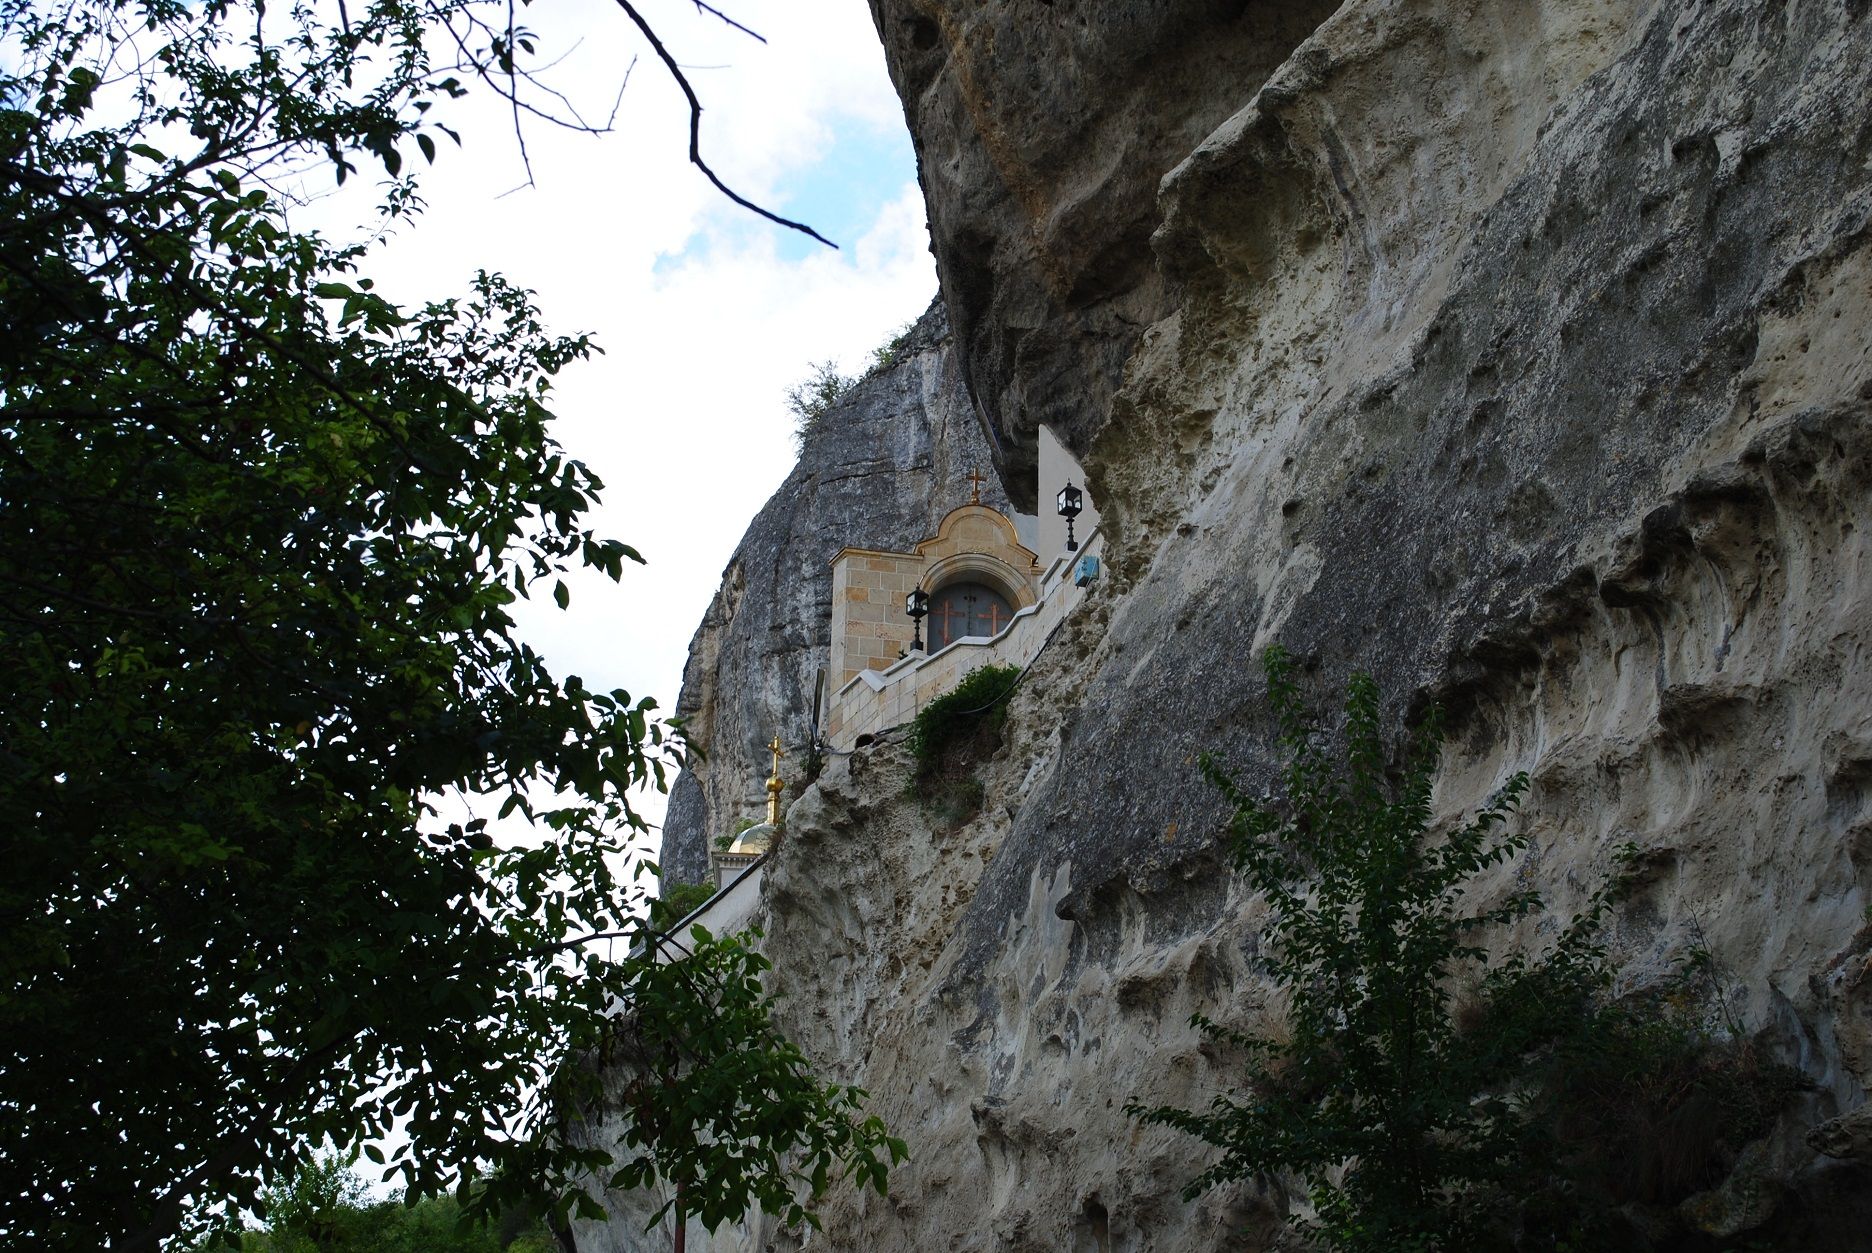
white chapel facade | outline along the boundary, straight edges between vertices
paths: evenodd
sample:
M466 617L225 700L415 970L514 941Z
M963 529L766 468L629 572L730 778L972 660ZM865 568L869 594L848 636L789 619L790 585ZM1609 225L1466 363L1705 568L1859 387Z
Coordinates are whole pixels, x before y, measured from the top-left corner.
M1043 514L1026 528L977 498L948 512L932 535L906 553L848 546L832 558L832 603L827 674L832 695L824 729L829 748L846 752L879 731L911 721L927 702L948 691L969 672L984 665L1027 665L1097 577L1102 541L1096 510L1082 496L1074 524L1048 515L1060 489L1084 484L1083 473L1048 430L1042 427L1038 488ZM928 596L927 613L920 626L907 613L906 598L918 588ZM1051 552L1037 553L1021 541L1025 529Z
M979 500L979 478L974 499L947 512L931 535L904 552L848 545L831 558L832 604L826 672L830 694L820 746L835 753L851 752L882 731L911 722L926 703L948 692L971 671L986 665L1028 666L1098 578L1103 541L1095 507L1083 494L1084 473L1048 430L1042 427L1038 479L1042 516L1009 516ZM690 917L751 911L758 896L764 857L783 822L778 804L782 747L776 738L767 819L711 851L710 875L719 894ZM1078 511L1071 520L1051 515L1055 497L1065 488L1078 488ZM919 589L927 598L927 611L918 623L908 613L907 599Z

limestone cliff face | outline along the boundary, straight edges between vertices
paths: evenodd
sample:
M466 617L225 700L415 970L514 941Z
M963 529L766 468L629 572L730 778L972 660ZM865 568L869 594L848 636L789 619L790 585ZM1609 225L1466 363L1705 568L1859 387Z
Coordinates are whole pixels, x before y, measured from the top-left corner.
M1335 0L1123 0L1089 3L870 0L917 151L943 293L953 319L966 378L992 429L1010 492L1031 510L1037 427L1049 424L1061 438L1081 448L1106 414L1139 334L1173 304L1148 243L1158 223L1158 181L1243 104L1304 37L1338 6Z
M871 6L908 119L930 212L930 232L967 379L994 433L1003 474L1021 508L1033 509L1033 469L1041 424L1081 452L1107 411L1139 334L1171 305L1149 249L1159 179L1230 115L1337 5L1333 0L1283 0L1268 5L1212 0L1134 0L1110 4L1014 4L992 0L872 0Z
M1275 640L1310 661L1323 699L1364 669L1403 713L1440 699L1456 732L1437 790L1448 813L1472 807L1518 769L1531 772L1528 855L1482 888L1538 887L1562 919L1609 873L1615 844L1638 843L1646 878L1610 933L1625 987L1659 979L1701 935L1747 1028L1812 1081L1738 1175L1698 1201L1706 1230L1806 1249L1860 1249L1871 1223L1865 1102L1872 1067L1872 99L1872 13L1863 1L1615 3L1610 0L1355 0L1333 5L873 0L917 142L941 274L972 388L1001 438L1004 471L1021 477L1034 423L1052 422L1083 459L1106 527L1110 573L1020 687L979 818L950 830L903 796L904 749L887 741L839 762L790 810L788 839L769 867L763 920L793 1033L832 1075L862 1085L915 1154L885 1198L837 1195L815 1249L1194 1250L1263 1246L1285 1202L1249 1187L1179 1200L1204 1151L1123 1115L1126 1100L1201 1104L1231 1081L1186 1025L1191 1011L1252 1028L1265 1008L1251 960L1262 911L1217 863L1218 803L1192 765L1199 750L1218 751L1252 786L1273 775L1255 654Z
M705 878L710 840L731 830L735 820L763 814L770 759L764 747L777 733L795 754L809 737L815 676L826 660L833 554L846 545L905 548L932 532L944 513L971 498L970 472L990 467L989 449L957 370L945 315L939 301L918 321L891 365L864 378L813 427L793 471L751 524L723 574L722 584L693 639L676 711L702 756L672 784L661 864L669 881L698 882ZM1006 503L991 482L983 498ZM790 761L786 777L799 778L798 756Z

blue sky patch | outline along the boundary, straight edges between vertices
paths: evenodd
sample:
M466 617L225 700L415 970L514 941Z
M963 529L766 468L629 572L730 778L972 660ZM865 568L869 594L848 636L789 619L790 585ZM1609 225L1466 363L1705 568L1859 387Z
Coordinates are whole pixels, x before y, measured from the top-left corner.
M915 158L907 131L902 127L844 126L836 142L819 162L793 174L782 184L782 203L770 207L783 216L805 222L845 250L850 248L877 220L886 204L896 199L916 175ZM823 246L797 232L783 231L777 245L781 259L798 260Z
M874 226L885 207L916 179L915 159L908 133L901 127L871 127L847 120L833 145L817 163L789 174L776 194L757 202L781 216L806 223L840 246L847 256L860 237ZM724 200L707 211L712 227L694 234L680 252L658 254L652 267L660 278L688 264L704 262L716 246L747 238L747 231L771 235L779 261L795 263L824 250L824 246L801 233L774 226Z

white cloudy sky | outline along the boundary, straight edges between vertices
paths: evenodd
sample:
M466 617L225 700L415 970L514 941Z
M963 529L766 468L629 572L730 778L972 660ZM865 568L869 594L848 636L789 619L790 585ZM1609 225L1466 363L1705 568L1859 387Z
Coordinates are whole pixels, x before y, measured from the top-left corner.
M567 55L550 76L591 117L608 115L626 66L637 57L611 133L598 137L527 127L535 186L512 190L526 179L506 116L489 106L457 114L466 149L445 144L423 186L429 209L419 226L394 238L370 268L386 295L404 301L457 291L477 266L496 270L537 291L549 325L558 332L592 331L605 354L563 375L556 401L559 440L607 482L599 529L636 546L648 560L616 586L595 577L576 582L569 614L534 606L521 625L561 673L577 673L593 688L621 687L673 707L689 639L745 526L793 464L785 391L814 361L836 357L851 371L932 297L936 284L908 138L864 0L738 0L717 5L767 38L762 46L679 0L646 0L642 7L704 98L703 155L731 187L783 215L806 220L842 246L837 252L761 220L725 200L686 162L687 104L621 11L608 0L561 0L529 9L543 56ZM646 801L646 814L660 817L661 797Z

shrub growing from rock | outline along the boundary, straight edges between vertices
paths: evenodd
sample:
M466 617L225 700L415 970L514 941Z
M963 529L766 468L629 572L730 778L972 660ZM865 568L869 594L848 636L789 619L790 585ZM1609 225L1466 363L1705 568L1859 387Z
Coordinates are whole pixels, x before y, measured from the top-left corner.
M1390 771L1373 680L1355 675L1345 698L1344 761L1299 697L1287 654L1271 647L1264 660L1285 765L1280 800L1252 794L1209 757L1202 770L1234 808L1226 841L1236 868L1271 907L1260 962L1287 1002L1285 1031L1245 1034L1198 1015L1191 1021L1212 1042L1246 1056L1244 1082L1200 1110L1129 1104L1132 1115L1200 1137L1223 1152L1184 1189L1187 1200L1234 1180L1294 1180L1312 1205L1303 1225L1322 1247L1347 1253L1673 1248L1691 1234L1674 1207L1726 1175L1744 1144L1767 1130L1793 1081L1743 1038L1733 1018L1711 1024L1696 1013L1690 979L1709 972L1706 954L1660 995L1613 1000L1600 926L1621 885L1616 876L1540 955L1490 959L1482 938L1543 908L1536 893L1521 890L1480 909L1471 902L1475 877L1521 855L1528 843L1508 822L1529 783L1516 773L1486 807L1447 831L1434 824L1430 796L1442 728L1434 710L1410 741L1401 772Z
M912 724L909 742L917 765L910 788L916 796L931 804L945 820L960 823L978 813L984 796L981 784L973 776L973 765L994 752L1000 745L1000 731L1006 715L1006 702L1023 672L1015 666L984 666L969 673L949 692L927 703Z

